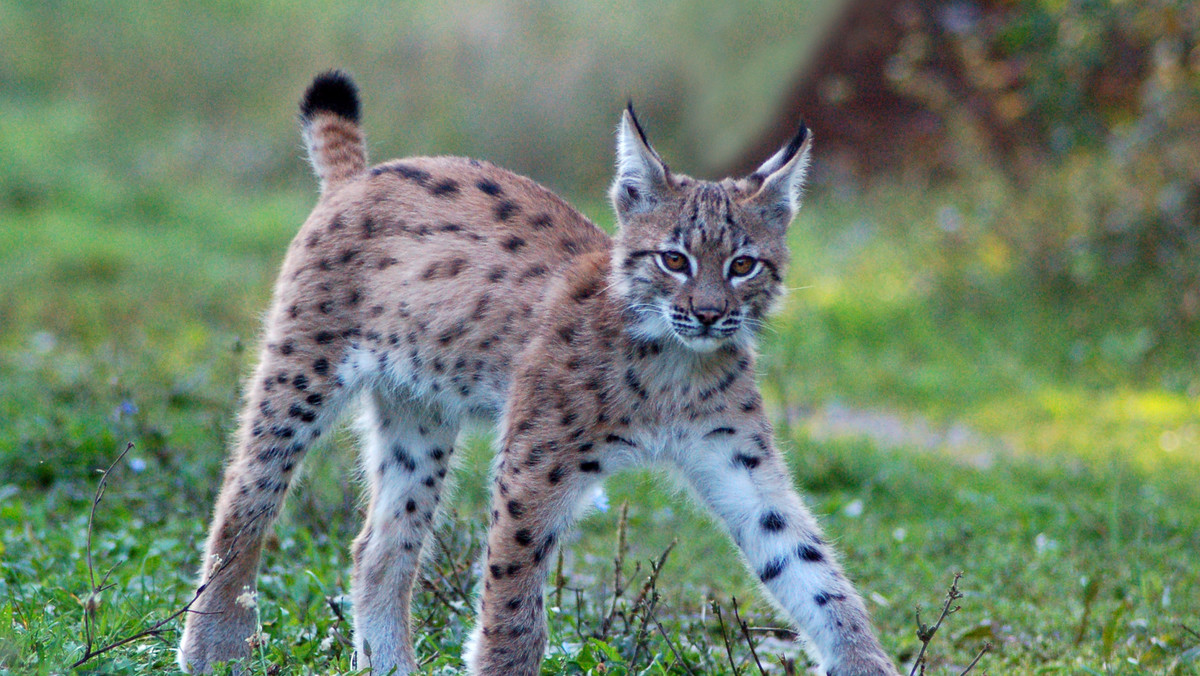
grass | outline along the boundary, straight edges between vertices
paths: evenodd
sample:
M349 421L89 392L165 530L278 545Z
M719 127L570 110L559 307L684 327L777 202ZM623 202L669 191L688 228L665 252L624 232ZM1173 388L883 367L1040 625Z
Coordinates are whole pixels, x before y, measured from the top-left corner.
M958 674L988 640L996 646L976 668L995 674L1200 674L1200 565L1199 378L1185 345L1144 339L1148 301L1131 295L1109 316L1069 307L1024 282L1002 255L978 245L961 252L936 222L940 210L970 208L950 192L914 200L882 187L852 200L816 195L794 228L790 300L765 337L762 377L794 474L866 597L888 652L906 662L917 655L915 606L932 619L955 572L963 571L961 606L930 645L929 673ZM313 198L306 192L257 192L213 179L178 190L162 185L121 186L85 172L76 185L50 188L57 198L5 206L0 241L0 484L0 673L58 674L83 654L83 618L88 606L87 523L98 474L131 441L135 449L115 468L95 517L92 547L98 576L114 571L91 611L99 644L136 633L186 604L238 397L239 378L250 368L258 322L285 247ZM754 627L781 627L726 538L668 477L646 472L615 478L564 549L562 590L550 580L551 649L543 673L754 674L759 672L732 610ZM349 631L339 600L348 591L348 545L360 521L351 436L342 432L314 453L264 556L259 594L263 633L252 673L324 673L350 670ZM418 598L419 644L427 674L458 673L486 510L487 434L479 430L468 436L455 492ZM86 673L154 673L171 669L179 625L168 624L161 635L114 650L83 665ZM929 443L867 425L831 434L819 423L831 404L910 429L932 430ZM783 632L749 632L764 670L785 674L788 660L806 661ZM621 506L627 503L626 549L617 557L629 589L616 603L616 622L601 630L614 605L614 559ZM677 539L645 602L633 603L651 565ZM604 221L607 209L594 203L585 210ZM967 430L962 443L948 441L951 430Z

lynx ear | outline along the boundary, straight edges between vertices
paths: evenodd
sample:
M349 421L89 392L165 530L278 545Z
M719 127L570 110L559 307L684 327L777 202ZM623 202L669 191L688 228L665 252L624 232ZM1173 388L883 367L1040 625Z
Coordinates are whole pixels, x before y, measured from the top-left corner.
M618 216L646 211L658 204L660 192L666 185L669 170L647 140L630 102L622 115L617 134L617 172L610 194Z
M751 203L762 208L769 220L777 222L780 227L786 227L794 217L800 206L804 182L809 164L812 141L812 135L802 121L798 132L788 143L758 168L749 178L753 181L760 182L761 186L757 193L750 199Z

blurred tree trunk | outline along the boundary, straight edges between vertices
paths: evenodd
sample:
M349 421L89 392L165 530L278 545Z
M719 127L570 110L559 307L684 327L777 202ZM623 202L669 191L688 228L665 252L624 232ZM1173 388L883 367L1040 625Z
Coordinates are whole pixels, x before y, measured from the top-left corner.
M995 167L1019 185L1031 165L1043 161L1049 151L1050 134L1031 113L1020 88L1027 62L996 53L995 38L1018 8L1005 0L850 0L809 63L799 69L766 131L729 169L731 175L744 174L788 140L802 115L816 136L821 160L820 169L832 178L866 179L886 175L937 177L954 173L957 168L984 163ZM1129 108L1135 105L1143 52L1130 45L1115 44L1113 61L1094 72L1087 88L1097 105Z

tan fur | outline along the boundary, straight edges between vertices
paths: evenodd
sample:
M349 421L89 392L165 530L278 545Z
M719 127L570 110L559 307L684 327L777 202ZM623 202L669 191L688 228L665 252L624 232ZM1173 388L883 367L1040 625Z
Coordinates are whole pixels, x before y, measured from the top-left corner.
M460 424L467 416L502 420L484 586L468 664L471 674L537 674L546 641L542 591L546 570L581 494L603 478L632 464L674 464L725 522L769 590L810 638L826 668L837 674L894 674L871 632L865 610L793 489L764 414L754 378L753 333L777 295L787 256L782 234L794 211L807 145L769 160L760 175L713 185L669 173L628 114L622 125L621 160L613 195L623 229L615 242L562 200L534 182L485 163L459 158L412 158L366 170L360 131L349 121L323 112L307 122L315 165L325 187L320 201L288 250L266 325L265 339L210 532L200 582L208 583L186 625L180 663L203 672L216 662L247 656L255 617L235 599L253 584L261 540L307 447L354 395L366 392L364 461L371 497L368 520L353 547L356 644L378 674L415 670L408 624L409 591ZM685 250L697 266L685 279L660 267L664 244ZM745 280L728 278L728 259L749 249L763 267Z

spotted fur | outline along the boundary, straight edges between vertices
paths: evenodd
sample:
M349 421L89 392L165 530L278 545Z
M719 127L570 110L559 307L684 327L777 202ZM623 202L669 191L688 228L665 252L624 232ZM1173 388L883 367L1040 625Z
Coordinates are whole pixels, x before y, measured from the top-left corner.
M564 201L536 183L486 163L451 157L410 158L367 168L354 87L346 76L333 72L317 79L302 102L302 124L322 190L319 202L289 248L268 315L257 369L248 384L241 422L210 529L200 579L203 589L187 618L180 650L181 667L205 673L217 662L247 657L256 614L238 599L253 586L262 541L307 450L352 400L363 400L363 461L369 493L368 519L352 547L355 639L361 665L380 673L409 674L418 667L411 647L409 601L417 566L433 521L461 423L471 417L499 423L491 525L477 624L466 653L468 673L485 676L537 675L546 640L543 585L555 548L565 535L581 495L616 471L650 462L674 466L723 522L769 593L803 633L824 670L833 675L896 673L872 632L865 608L794 489L764 413L755 381L754 335L779 294L788 256L784 234L796 211L811 140L806 130L748 178L711 183L672 173L648 143L630 108L621 119L613 197L621 232L612 240Z

